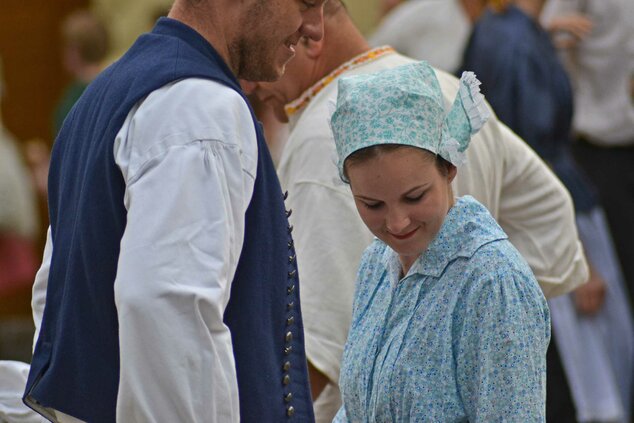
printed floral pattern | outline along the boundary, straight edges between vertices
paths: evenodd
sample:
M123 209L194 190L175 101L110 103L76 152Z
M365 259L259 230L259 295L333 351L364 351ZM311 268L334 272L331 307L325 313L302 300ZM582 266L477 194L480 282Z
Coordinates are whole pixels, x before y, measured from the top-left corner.
M423 148L441 156L456 165L464 163L464 152L468 146L472 134L478 131L488 118L489 113L479 89L479 82L473 73L465 72L461 78L459 92L450 111L445 113L439 84L433 69L425 62L419 62L373 73L346 77L339 79L337 105L331 120L331 126L337 147L339 172L343 180L343 166L346 158L355 151L378 144L400 144Z
M550 337L550 319L546 301L529 267L485 208L471 197L464 196L452 207L439 233L428 249L415 263L405 277L399 280L400 266L397 254L378 239L366 250L359 269L353 312L353 321L343 356L340 383L344 405L334 421L339 422L537 422L545 420L546 351Z

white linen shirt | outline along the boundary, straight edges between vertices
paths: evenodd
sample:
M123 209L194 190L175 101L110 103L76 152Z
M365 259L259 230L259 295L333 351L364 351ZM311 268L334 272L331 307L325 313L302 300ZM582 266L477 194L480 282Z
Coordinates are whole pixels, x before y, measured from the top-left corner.
M202 421L236 422L240 421L237 379L230 332L223 319L244 238L245 213L252 196L257 168L257 137L250 112L242 97L232 89L214 81L192 78L171 83L153 92L132 109L115 139L114 157L126 183L125 200L127 223L123 237L114 287L119 324L120 372L117 406L117 421L127 422ZM54 248L49 231L44 259L34 285L32 308L38 336L42 317L51 256ZM62 413L57 413L60 422L68 421Z
M299 112L290 117L290 134L281 156L278 171L282 187L290 192L287 205L294 210L290 220L295 228L293 233L302 283L301 299L307 357L312 364L329 379L329 383L314 404L317 423L330 422L341 405L338 383L341 357L351 321L355 279L362 253L374 238L359 217L350 189L339 178L334 140L328 124L337 95L337 78L321 91ZM587 280L587 265L577 234L571 197L559 181L532 149L492 115L489 121L473 139L466 152L468 163L459 169L453 185L455 196L471 195L484 205L507 233L511 242L528 262L546 297L568 292ZM344 72L342 76L373 72L409 63L413 60L392 52ZM447 109L453 103L459 87L458 80L445 72L436 71Z

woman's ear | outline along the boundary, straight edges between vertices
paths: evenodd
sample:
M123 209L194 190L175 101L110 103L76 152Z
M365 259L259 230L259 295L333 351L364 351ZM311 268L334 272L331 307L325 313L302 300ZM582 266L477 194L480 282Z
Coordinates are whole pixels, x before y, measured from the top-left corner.
M448 178L448 182L451 184L455 178L457 174L457 167L454 165L453 164L449 164L448 172L447 176Z

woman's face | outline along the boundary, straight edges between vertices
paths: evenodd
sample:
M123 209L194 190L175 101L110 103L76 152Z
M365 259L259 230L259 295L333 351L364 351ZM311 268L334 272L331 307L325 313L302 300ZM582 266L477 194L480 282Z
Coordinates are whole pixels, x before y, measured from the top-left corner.
M434 155L424 150L412 147L403 147L357 162L349 163L346 168L348 177L357 208L362 219L371 232L395 251L399 256L405 273L436 236L454 200L450 185L456 173L456 168L451 165L447 175L443 175L436 165Z

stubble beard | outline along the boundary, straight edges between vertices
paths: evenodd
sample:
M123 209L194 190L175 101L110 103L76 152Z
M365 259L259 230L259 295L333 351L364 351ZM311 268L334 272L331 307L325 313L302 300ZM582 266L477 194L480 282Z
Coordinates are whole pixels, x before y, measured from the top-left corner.
M255 3L248 11L239 26L243 31L241 36L229 44L229 54L232 67L236 72L238 78L250 81L274 81L280 78L286 65L282 65L282 72L278 71L276 60L276 53L281 45L269 36L272 28L267 28L266 23L273 21L273 14L269 7L268 0L262 0Z

